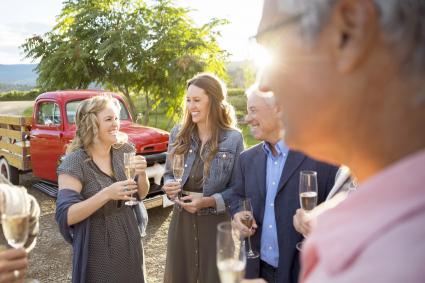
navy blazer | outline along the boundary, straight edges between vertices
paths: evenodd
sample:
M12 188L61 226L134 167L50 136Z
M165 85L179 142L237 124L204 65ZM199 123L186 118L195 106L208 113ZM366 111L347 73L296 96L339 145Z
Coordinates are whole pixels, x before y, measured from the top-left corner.
M296 231L293 226L293 217L297 209L300 208L299 193L299 179L300 171L305 170L310 170L317 171L318 185L318 203L324 202L333 185L338 167L314 160L299 152L293 151L289 152L280 181L274 204L278 238L279 252L278 282L293 283L298 282L298 276L300 268L299 259L299 254L295 246L299 242L303 240L303 236ZM264 216L264 212L266 196L266 165L267 157L262 147L263 143L257 145L243 152L236 164L231 186L232 190L231 200L228 203L232 215L237 212L239 200L245 197L250 198L252 203L254 216L258 226L256 233L251 238L252 248L260 252L261 242L262 223ZM259 278L260 259L247 259L246 278Z

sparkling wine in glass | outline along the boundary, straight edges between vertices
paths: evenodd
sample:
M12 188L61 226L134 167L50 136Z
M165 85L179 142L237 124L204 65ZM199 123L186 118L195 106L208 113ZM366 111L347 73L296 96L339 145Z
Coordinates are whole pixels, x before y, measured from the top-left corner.
M174 154L173 157L173 175L175 180L180 184L181 184L184 172L184 155L182 154ZM181 196L181 192L179 192L178 194L178 198L180 201Z
M245 271L246 261L245 247L238 231L232 228L231 222L223 222L217 225L217 266L219 273L221 283L239 283L243 279Z
M242 216L241 221L245 226L251 230L254 221L252 204L251 203L250 199L246 198L248 199L245 199L241 200L240 207L240 211L242 212ZM256 258L260 255L257 251L253 251L252 248L250 238L250 234L248 237L248 247L247 258Z
M23 248L28 238L29 230L29 213L17 213L15 214L2 214L2 225L3 231L5 238L10 246L14 248Z
M309 211L315 208L317 204L318 187L317 184L317 172L313 171L301 171L300 174L299 192L300 194L300 205L303 210Z
M135 165L134 161L135 157L135 153L133 150L132 152L124 153L124 166L125 172L127 179L132 180L134 179L135 175ZM125 206L126 205L130 206L135 205L139 203L135 200L129 200L125 202ZM133 197L133 194L131 194L131 197Z
M317 205L318 188L317 181L317 171L301 171L300 174L299 188L300 204L301 208L307 212L313 210ZM299 242L296 246L297 249L300 250L303 242Z

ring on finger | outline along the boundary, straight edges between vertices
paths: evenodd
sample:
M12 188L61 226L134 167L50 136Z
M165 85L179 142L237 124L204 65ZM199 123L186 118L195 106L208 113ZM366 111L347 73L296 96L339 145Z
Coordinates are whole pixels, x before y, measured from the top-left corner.
M19 279L20 275L20 271L18 270L14 270L13 273L15 279Z

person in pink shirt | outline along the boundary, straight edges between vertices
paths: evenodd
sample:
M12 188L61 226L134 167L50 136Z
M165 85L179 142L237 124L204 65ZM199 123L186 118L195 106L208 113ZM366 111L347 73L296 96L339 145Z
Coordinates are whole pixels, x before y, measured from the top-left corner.
M303 151L312 157L336 164L345 164L350 167L360 183L358 190L340 204L319 216L315 227L303 246L300 282L336 282L340 283L377 282L405 282L414 283L425 282L425 23L425 1L419 0L265 0L262 17L256 39L272 56L271 64L262 72L259 82L261 91L273 91L283 111L282 118L285 130L285 141L290 148Z

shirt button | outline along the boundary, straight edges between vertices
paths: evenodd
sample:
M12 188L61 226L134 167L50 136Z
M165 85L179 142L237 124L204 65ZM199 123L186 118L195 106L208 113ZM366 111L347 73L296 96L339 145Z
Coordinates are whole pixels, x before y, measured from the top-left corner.
M278 164L275 160L274 164L277 165Z
M273 182L272 181L272 185L275 185L277 183Z
M187 164L185 164L184 167L187 167Z
M189 153L192 153L194 151L191 149L190 148Z
M272 248L273 247L269 246L269 250L272 250Z
M274 203L272 203L269 205L273 207L274 205Z
M272 227L272 225L269 225L270 230Z

